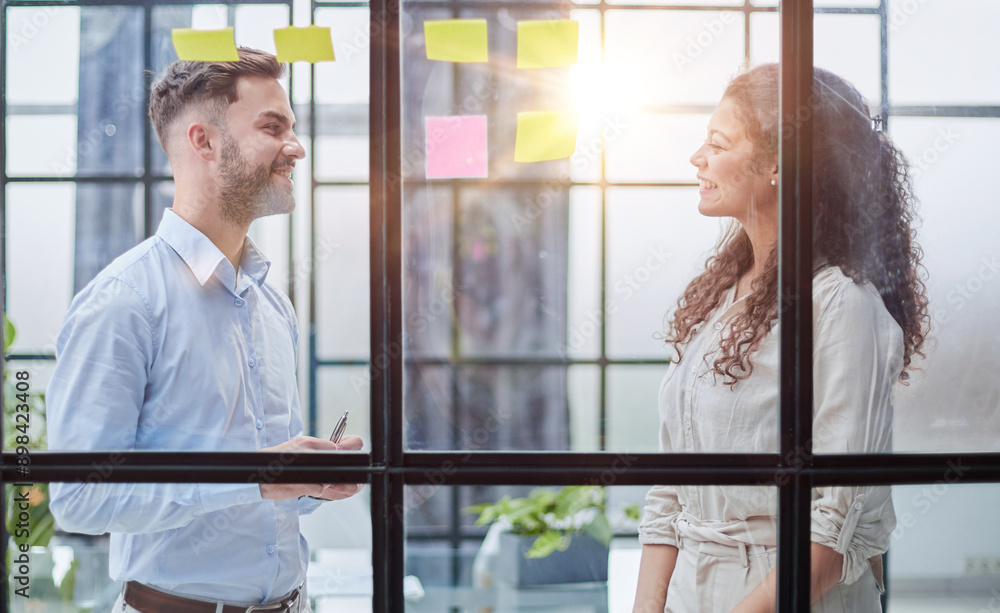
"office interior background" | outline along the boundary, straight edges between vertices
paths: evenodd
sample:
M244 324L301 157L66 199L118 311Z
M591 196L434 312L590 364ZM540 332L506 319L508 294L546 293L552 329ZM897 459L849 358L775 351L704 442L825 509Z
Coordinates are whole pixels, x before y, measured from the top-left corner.
M351 412L350 431L366 438L365 492L349 501L329 504L303 524L316 559L310 580L318 611L424 610L444 594L486 592L477 560L486 531L464 507L549 484L529 468L553 462L576 471L576 482L608 485L608 512L615 527L609 584L586 597L608 600L608 611L630 611L638 549L635 528L621 510L640 501L657 476L626 477L632 460L657 452L657 387L668 364L663 320L716 242L724 225L698 214L695 170L688 161L728 80L748 65L780 60L780 15L777 2L538 1L408 0L396 5L309 1L200 4L141 2L4 0L3 5L3 306L17 333L6 353L6 370L28 370L33 392L42 392L53 367L55 338L71 297L113 258L152 234L172 199L171 171L144 117L149 76L175 59L171 29L233 27L236 43L274 52L273 29L312 24L331 27L336 62L292 64L287 84L307 157L295 170L297 208L293 215L258 220L249 233L273 262L268 280L291 296L300 320L299 382L306 428L322 437L345 409ZM855 83L912 163L932 315L931 340L910 385L895 388L894 450L953 460L970 453L995 476L963 478L942 459L939 477L901 478L892 491L899 522L888 553L888 611L1000 611L1000 490L996 455L1000 450L1000 321L1000 197L992 181L1000 136L1000 3L993 0L827 0L814 3L813 62ZM31 603L10 595L6 610L106 611L117 590L106 577L106 539L57 532L47 549L38 551ZM489 174L480 178L427 178L427 117L486 116ZM574 155L537 164L514 162L516 113L565 109L580 117ZM514 63L518 20L558 18L579 22L579 56L573 66L520 70ZM489 27L489 62L469 65L426 59L423 22L451 18L483 18ZM399 510L399 530L379 524L372 504ZM16 480L9 425L5 425L4 481ZM403 334L373 353L372 330L388 327ZM445 457L447 469L404 472L407 456L419 467ZM399 154L378 165L369 151L397 144ZM373 182L397 199L395 209L373 199ZM372 390L397 367L401 388ZM393 586L403 597L380 601L379 587ZM385 56L386 32L398 33L398 47ZM389 70L372 66L383 57L399 59ZM596 610L567 600L564 610ZM383 434L398 446L378 451ZM44 436L39 427L34 434L43 458ZM72 573L76 587L58 589ZM383 283L402 293L386 298ZM531 610L529 599L510 610Z

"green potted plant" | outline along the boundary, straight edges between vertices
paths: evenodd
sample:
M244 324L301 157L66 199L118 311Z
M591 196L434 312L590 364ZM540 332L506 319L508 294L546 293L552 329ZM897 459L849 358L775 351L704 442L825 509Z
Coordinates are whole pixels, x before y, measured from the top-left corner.
M480 514L475 524L492 526L483 548L496 547L491 576L499 583L520 587L563 583L602 582L607 580L609 547L613 532L606 510L606 488L598 486L569 486L556 490L541 488L531 491L528 496L520 498L505 496L500 501L466 507L464 512ZM626 518L638 520L638 504L624 508ZM491 537L498 533L498 545Z
M30 453L45 448L45 424L44 395L34 390L29 393L19 391L5 366L3 373L4 415L4 449L13 451L22 448L30 458ZM44 547L48 545L54 531L54 520L50 511L47 484L37 483L27 487L7 486L7 530L10 535L18 534L16 527L20 517L13 498L18 494L27 498L28 512L27 530L20 533L28 536L24 539L17 539L18 544L24 543L31 547ZM4 355L8 353L16 333L15 327L4 314ZM25 481L30 481L30 466Z
M42 600L69 600L72 596L74 574L68 571L57 587L52 576L53 560L49 546L55 530L54 518L50 510L48 483L33 483L30 476L30 454L46 448L45 409L44 394L34 389L28 391L17 385L22 380L4 366L3 374L4 414L4 450L14 451L28 460L25 473L16 483L7 485L5 489L6 517L6 529L9 536L7 563L10 569L15 550L19 555L27 551L30 558L31 597ZM15 327L4 313L4 355L8 353L16 334ZM15 589L21 584L12 584L10 589ZM32 388L37 382L31 381Z

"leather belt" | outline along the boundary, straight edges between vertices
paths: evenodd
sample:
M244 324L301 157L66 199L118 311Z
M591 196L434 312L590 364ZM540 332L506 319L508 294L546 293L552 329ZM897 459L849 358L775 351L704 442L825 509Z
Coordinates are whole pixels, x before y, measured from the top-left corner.
M134 581L129 581L123 589L124 602L142 613L217 613L217 603L187 598L163 592ZM258 611L272 613L295 613L300 590L296 589L281 599L272 603L245 606L228 604L223 604L222 613L250 613Z

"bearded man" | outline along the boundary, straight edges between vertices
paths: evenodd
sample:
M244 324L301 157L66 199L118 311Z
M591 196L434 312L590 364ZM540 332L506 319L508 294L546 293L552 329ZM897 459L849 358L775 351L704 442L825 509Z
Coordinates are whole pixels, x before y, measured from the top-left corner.
M174 173L175 197L155 235L115 260L74 298L57 341L57 366L47 391L50 450L104 450L277 451L361 449L361 438L347 435L339 444L303 435L296 380L297 324L290 300L265 282L270 264L246 234L253 219L294 210L292 170L305 151L294 134L295 118L280 82L285 70L269 53L240 48L238 62L174 62L152 86L149 115ZM111 533L110 576L124 585L114 611L169 612L310 611L303 592L309 549L299 530L299 517L326 501L349 497L361 488L351 484L193 484L76 483L52 484L51 508L61 529L88 534Z

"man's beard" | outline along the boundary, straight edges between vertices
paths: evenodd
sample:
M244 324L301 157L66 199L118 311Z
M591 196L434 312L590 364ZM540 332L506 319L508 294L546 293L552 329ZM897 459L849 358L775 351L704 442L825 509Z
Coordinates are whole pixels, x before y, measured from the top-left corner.
M269 165L261 165L255 168L242 154L237 143L227 131L222 136L220 174L220 213L224 221L243 228L248 227L252 221L260 217L291 212L294 207L294 198L291 193L285 192L274 185L272 175L275 168L291 166L295 160L291 158L282 159Z

